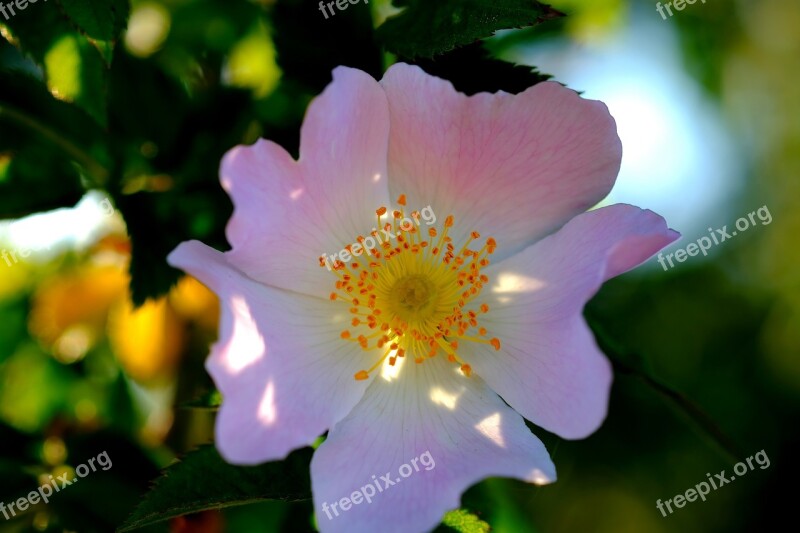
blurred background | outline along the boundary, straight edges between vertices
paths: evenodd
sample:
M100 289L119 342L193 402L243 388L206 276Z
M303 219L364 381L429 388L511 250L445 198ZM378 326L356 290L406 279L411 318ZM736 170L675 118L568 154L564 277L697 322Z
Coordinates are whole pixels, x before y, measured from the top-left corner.
M378 77L398 56L379 47L373 29L398 10L384 0L374 0L325 21L314 2L295 0L156 0L110 1L112 34L101 24L74 25L74 2L37 2L0 24L0 272L0 478L0 501L10 502L105 450L114 467L0 524L0 531L113 531L129 516L163 468L187 451L212 440L216 395L202 364L217 330L218 301L202 284L167 267L163 257L180 241L194 237L225 250L224 227L232 206L216 181L220 157L232 146L267 136L296 154L300 125L307 103L330 81L330 70L339 63L359 67ZM768 530L773 520L789 519L797 495L800 389L800 209L800 4L794 0L696 2L664 19L650 0L552 0L553 7L568 15L531 28L501 31L482 45L492 57L534 66L589 98L605 100L617 121L624 148L623 169L608 203L627 202L660 212L683 237L667 254L766 205L772 222L757 225L666 271L653 259L636 271L607 283L587 308L587 315L618 365L608 416L602 429L585 441L565 441L534 427L551 452L559 472L559 482L541 489L510 480L487 479L467 491L462 505L498 532L730 532ZM311 502L267 501L173 518L148 528L152 531L314 531ZM771 463L663 518L654 502L670 499L712 475L763 449ZM471 90L435 59L419 64Z

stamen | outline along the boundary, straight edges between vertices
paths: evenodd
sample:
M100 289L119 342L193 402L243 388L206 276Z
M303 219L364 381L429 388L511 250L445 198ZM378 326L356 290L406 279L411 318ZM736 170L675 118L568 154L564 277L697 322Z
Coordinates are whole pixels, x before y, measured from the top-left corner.
M480 270L490 264L488 257L496 250L497 242L490 236L479 250L470 249L472 242L482 237L478 231L470 231L467 239L456 253L456 244L448 234L456 221L453 215L446 216L440 230L435 227L427 227L427 241L423 236L420 226L421 215L419 211L411 211L412 227L400 223L406 215L405 209L391 210L391 220L381 224L381 218L390 212L388 207L376 208L377 227L392 235L396 242L389 242L374 228L370 234L380 245L370 250L363 246L365 238L359 235L356 240L365 251L346 264L336 259L331 266L335 279L335 290L329 294L330 301L346 301L352 316L350 324L354 330L343 330L339 335L345 341L358 343L361 348L370 353L381 350L377 360L368 370L361 370L354 375L355 380L365 380L388 359L388 365L393 366L408 353L418 365L444 351L449 361L458 364L463 376L470 377L472 367L458 356L460 343L471 342L489 344L500 351L501 341L495 337L487 339L488 331L479 325L480 316L489 313L489 306L485 303L474 309L470 305L490 279ZM406 196L402 193L396 203L405 208ZM325 255L319 258L320 266L327 266ZM352 254L352 246L346 246L346 250ZM467 334L475 328L476 334Z

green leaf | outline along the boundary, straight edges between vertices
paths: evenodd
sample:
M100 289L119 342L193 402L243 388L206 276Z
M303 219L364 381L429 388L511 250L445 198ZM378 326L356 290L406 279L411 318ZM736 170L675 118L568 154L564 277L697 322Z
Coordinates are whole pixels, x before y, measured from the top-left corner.
M340 65L361 69L379 80L382 74L382 59L380 49L375 39L369 5L362 3L354 4L326 20L320 12L318 0L282 0L275 5L273 16L274 38L278 63L286 80L302 83L313 93L318 93L330 82L332 69Z
M586 310L585 315L600 348L610 359L616 372L630 375L639 379L667 399L694 424L708 440L735 462L740 458L744 456L730 437L719 427L715 421L690 399L654 375L645 357L624 348L614 339L612 339L593 312Z
M401 13L390 18L378 29L378 36L389 50L403 57L430 57L493 35L496 30L532 26L562 16L560 12L535 0L438 0L434 2L427 0L409 0L406 7Z
M60 0L61 7L71 22L83 33L91 38L106 41L111 41L115 40L126 24L129 13L129 0Z
M445 526L461 533L488 533L491 529L488 523L481 520L475 515L463 509L458 509L445 514L442 523Z
M67 102L73 102L82 108L101 125L105 126L107 122L106 114L107 72L103 59L95 48L83 37L77 34L65 34L54 42L43 58L47 83L52 93Z
M50 147L40 142L32 142L24 146L19 146L13 151L4 152L0 148L0 218L17 218L44 211L65 207L71 207L78 203L84 193L78 173L68 159L57 153ZM6 113L0 104L0 129L5 126L4 117ZM4 138L11 130L17 131L15 127L2 132Z
M218 390L213 389L208 391L196 398L180 405L180 407L187 408L218 410L222 403L222 395Z
M167 293L182 275L180 271L169 266L166 262L166 256L182 241L183 228L178 229L175 214L170 208L170 204L174 202L174 194L157 194L146 192L139 192L133 195L115 195L115 201L126 222L131 243L131 260L129 268L131 275L131 297L134 305L140 306L149 298L155 298ZM163 230L170 227L169 231Z
M210 509L218 509L265 500L299 501L311 498L309 471L312 450L307 448L293 452L284 461L267 463L258 466L248 467L230 465L223 460L213 446L206 445L188 454L179 462L169 467L145 496L143 501L120 528L120 532L130 531L183 515Z
M22 51L29 55L42 69L48 89L61 100L74 103L85 111L102 126L106 126L106 97L108 78L107 65L109 59L104 59L102 48L85 36L78 33L53 5L41 4L20 12L5 23L11 31L11 41Z
M458 91L470 95L480 92L492 92L503 91L513 94L519 93L538 83L549 80L552 76L540 73L536 68L511 63L491 57L481 43L475 43L435 57L431 59L420 59L413 61L429 74L451 81Z
M91 119L77 108L52 97L40 81L23 74L0 71L0 218L19 217L35 212L74 205L85 194L78 171L96 184L102 184L108 173L102 162L108 156L102 132Z

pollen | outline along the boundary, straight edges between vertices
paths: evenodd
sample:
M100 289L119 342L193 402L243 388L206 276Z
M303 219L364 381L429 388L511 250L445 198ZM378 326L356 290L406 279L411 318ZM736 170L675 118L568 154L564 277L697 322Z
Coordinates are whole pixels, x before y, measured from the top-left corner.
M483 343L500 351L501 343L497 337L486 338L490 332L479 324L481 316L489 312L489 305L473 303L490 279L480 271L490 264L489 256L498 248L495 239L488 236L483 245L473 246L482 237L478 231L469 231L464 242L455 242L449 234L457 222L453 215L446 216L441 227L420 228L422 215L417 211L406 212L406 195L400 195L396 202L400 207L381 223L381 217L391 212L385 207L376 208L379 230L371 233L377 245L367 249L364 237L356 239L365 249L349 263L335 262L332 271L336 278L329 299L346 305L351 317L351 328L340 333L341 341L359 344L371 366L355 373L354 380L365 380L388 360L388 365L394 366L399 358L408 358L419 364L441 353L449 361L458 365L464 376L469 377L473 370L459 355L459 349L470 343ZM413 222L409 229L407 213Z

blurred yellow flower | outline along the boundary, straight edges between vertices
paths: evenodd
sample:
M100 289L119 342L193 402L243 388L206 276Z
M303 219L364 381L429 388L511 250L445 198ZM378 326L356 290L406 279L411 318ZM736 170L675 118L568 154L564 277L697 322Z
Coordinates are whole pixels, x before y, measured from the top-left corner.
M107 334L113 352L125 373L139 383L162 382L173 377L190 332L187 323L193 323L210 336L216 331L218 318L218 303L215 295L193 278L185 277L166 296L134 309L129 296L127 266L129 247L126 240L118 238L102 240L93 250L91 260L66 273L61 273L41 283L32 298L32 307L29 320L29 330L60 362L68 364L81 359L87 352L100 344Z

